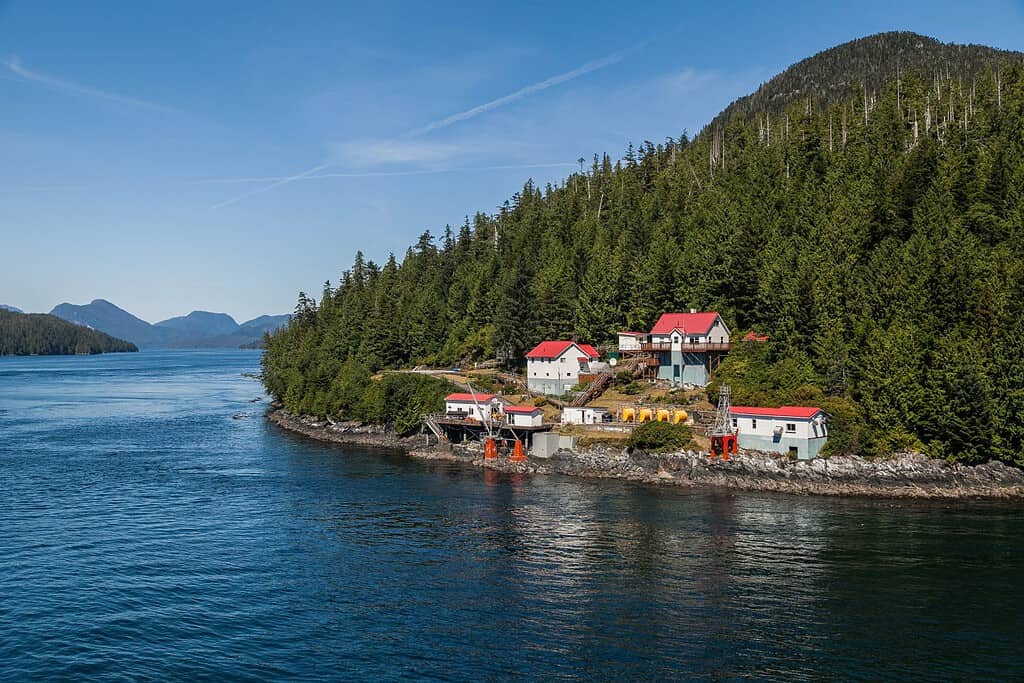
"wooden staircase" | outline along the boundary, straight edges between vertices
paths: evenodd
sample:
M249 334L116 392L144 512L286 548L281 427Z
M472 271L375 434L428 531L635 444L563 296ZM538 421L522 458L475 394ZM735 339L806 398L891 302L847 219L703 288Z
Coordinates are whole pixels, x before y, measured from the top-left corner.
M599 374L590 384L587 389L573 400L570 405L573 407L582 407L602 394L606 389L612 378L612 374L607 372Z

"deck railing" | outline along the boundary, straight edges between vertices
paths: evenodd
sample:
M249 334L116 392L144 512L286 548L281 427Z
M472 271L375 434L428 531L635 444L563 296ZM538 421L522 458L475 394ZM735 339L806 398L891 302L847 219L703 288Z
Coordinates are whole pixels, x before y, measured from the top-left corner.
M678 344L666 343L646 343L640 345L640 350L647 352L666 352L674 350L678 350L684 353L721 352L727 352L731 350L732 344L727 342L723 343L699 342L695 343L689 342L682 342Z

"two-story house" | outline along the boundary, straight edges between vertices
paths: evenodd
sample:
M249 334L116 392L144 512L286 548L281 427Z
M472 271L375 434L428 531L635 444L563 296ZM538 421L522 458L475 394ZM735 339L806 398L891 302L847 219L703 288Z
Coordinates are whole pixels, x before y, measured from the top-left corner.
M730 330L717 312L700 312L693 309L687 313L665 313L656 322L650 333L619 332L619 350L623 352L649 352L656 361L658 379L666 380L675 385L688 384L703 386L707 384L714 360L730 349Z
M527 364L527 385L531 391L548 395L558 396L566 393L579 383L579 374L589 372L589 363L599 360L599 354L591 345L569 341L543 341L526 354Z

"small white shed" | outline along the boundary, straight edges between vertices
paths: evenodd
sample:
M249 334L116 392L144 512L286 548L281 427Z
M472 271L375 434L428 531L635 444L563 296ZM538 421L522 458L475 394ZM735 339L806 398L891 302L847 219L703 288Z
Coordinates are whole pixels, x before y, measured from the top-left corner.
M529 406L507 406L504 411L509 425L515 427L523 427L542 426L543 422L543 414L540 408Z
M586 407L567 407L563 410L561 420L563 424L599 424L604 421L608 411L602 408Z

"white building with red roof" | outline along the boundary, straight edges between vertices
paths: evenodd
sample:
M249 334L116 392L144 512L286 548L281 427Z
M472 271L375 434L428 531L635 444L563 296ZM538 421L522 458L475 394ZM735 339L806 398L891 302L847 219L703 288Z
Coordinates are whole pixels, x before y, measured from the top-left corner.
M470 393L452 393L445 397L445 412L447 417L463 419L469 419L484 422L488 421L499 413L505 401L498 395L486 393Z
M717 312L700 312L692 309L687 313L663 313L649 333L619 332L619 350L627 353L640 351L652 353L657 363L656 377L676 385L686 384L704 386L708 383L713 361L730 349L730 330Z
M737 433L739 447L748 449L787 454L804 461L816 457L826 442L828 437L827 414L817 407L787 406L772 408L741 406L731 406L732 427Z
M524 427L539 426L543 425L543 414L540 408L532 406L506 406L504 410L507 423L513 427Z
M526 354L527 364L527 384L531 391L548 395L558 396L569 392L573 386L579 384L579 374L590 372L589 364L598 360L600 356L596 349L589 345L571 341L543 341Z

